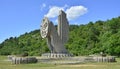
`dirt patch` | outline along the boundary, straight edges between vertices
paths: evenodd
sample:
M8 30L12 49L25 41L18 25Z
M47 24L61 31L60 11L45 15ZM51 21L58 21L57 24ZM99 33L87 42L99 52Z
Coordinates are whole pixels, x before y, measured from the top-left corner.
M88 66L93 67L99 66L97 65L62 65L60 66L67 67L90 67ZM105 65L98 65L100 66L104 66Z

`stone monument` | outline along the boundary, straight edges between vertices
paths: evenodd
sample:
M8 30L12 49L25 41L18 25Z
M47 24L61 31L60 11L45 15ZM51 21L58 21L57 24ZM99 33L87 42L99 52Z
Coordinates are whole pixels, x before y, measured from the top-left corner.
M44 54L42 55L49 57L67 57L71 56L66 49L64 45L68 40L69 29L69 25L68 21L66 17L66 15L64 11L60 10L59 12L58 21L58 25L57 29L58 27L57 31L56 28L51 21L48 21L50 20L46 17L43 18L40 31L42 38L46 38L47 39L47 43L49 48L51 52L52 53Z
M64 45L68 40L69 26L68 20L67 20L65 12L64 12L61 10L60 10L58 18L58 25L56 28L50 20L49 22L49 20L46 16L42 21L40 33L41 31L41 34L42 38L46 38L47 39L47 43L49 48L51 52L52 53L48 53L42 54L43 58L39 58L39 61L44 63L48 63L63 64L75 64L87 62L115 62L115 57L111 56L86 56L72 57L70 57L74 55L69 54ZM50 58L45 58L45 57L49 57Z

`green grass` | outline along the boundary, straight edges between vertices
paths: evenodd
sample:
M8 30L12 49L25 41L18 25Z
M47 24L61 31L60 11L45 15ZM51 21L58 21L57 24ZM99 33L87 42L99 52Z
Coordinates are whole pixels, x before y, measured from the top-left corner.
M82 64L70 65L60 65L56 64L58 65L50 64L45 64L38 62L40 63L30 64L19 64L17 65L13 64L12 65L10 61L7 61L7 57L5 56L0 56L0 69L120 69L120 58L117 58L117 62L111 63L106 63L108 62L104 63L86 63Z

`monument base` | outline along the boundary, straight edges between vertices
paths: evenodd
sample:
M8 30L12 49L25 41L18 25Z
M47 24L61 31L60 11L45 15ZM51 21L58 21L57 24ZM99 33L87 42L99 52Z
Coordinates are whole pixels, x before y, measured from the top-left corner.
M24 64L33 63L37 63L38 59L37 61L36 57L22 57L10 55L9 54L8 58L12 63L13 64Z
M47 56L45 56L43 57L37 57L38 61L38 62L42 63L55 64L76 64L87 63L91 62L90 63L102 62L106 62L104 63L109 62L107 63L112 62L116 62L116 60L114 56L108 56L104 57L96 56L78 56L74 57L76 56L72 57L63 57L59 58L51 57L48 58ZM46 57L47 57L47 58L44 58Z
M65 53L45 53L41 55L43 56L41 57L53 58L59 58L68 57L72 57L73 55Z

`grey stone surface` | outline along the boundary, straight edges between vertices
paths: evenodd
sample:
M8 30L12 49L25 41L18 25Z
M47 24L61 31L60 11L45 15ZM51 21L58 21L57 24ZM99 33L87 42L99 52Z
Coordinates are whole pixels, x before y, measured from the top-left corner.
M97 56L92 58L97 62L116 62L115 57L113 56L109 56L103 57L101 56Z
M58 58L67 57L71 57L73 55L66 53L68 54L60 53L46 53L41 55L46 58L47 57L48 58L52 58L50 57L54 58Z
M67 19L66 16L65 12L61 11L59 12L58 21L58 34L60 38L61 39L63 44L65 44L68 40L68 38L69 34L68 36L69 32L69 24Z
M12 64L23 64L32 63L36 63L37 61L38 60L34 57L18 57L14 56L13 58L12 56L11 62L12 60Z
M46 38L47 39L47 43L49 48L51 52L52 53L53 53L55 57L56 53L57 55L60 54L68 54L68 52L64 46L64 45L68 40L69 26L69 24L67 20L65 12L64 12L61 10L60 10L58 18L58 29L56 29L56 28L50 20L49 22L49 20L46 16L42 21L40 33L41 31L41 34L42 38Z
M89 63L94 62L92 63L101 62L109 62L107 63L112 62L116 62L115 57L113 56L109 56L105 57L97 56L92 57L90 56L79 56L75 57L68 57L54 58L47 58L43 57L37 58L39 62L44 63L57 64L77 64L84 63L88 63L91 62Z

